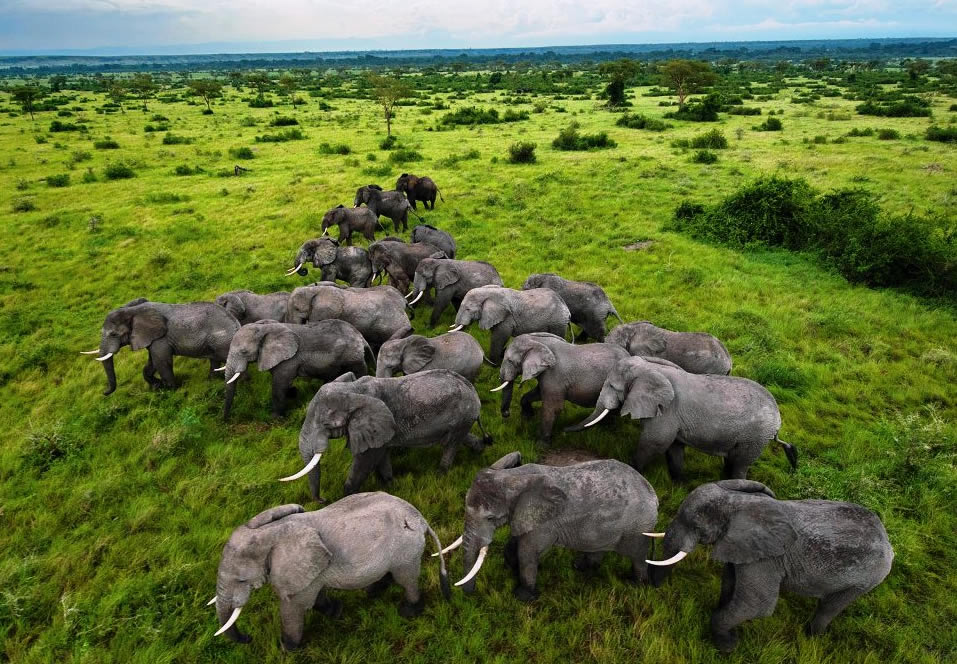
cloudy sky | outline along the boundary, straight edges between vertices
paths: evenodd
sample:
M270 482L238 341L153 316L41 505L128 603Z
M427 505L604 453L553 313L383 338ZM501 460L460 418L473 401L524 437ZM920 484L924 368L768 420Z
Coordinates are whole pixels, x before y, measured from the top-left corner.
M0 52L59 52L88 49L98 53L123 52L130 53L439 48L739 40L957 36L957 0L779 0L775 2L751 0L475 0L185 0L0 0Z

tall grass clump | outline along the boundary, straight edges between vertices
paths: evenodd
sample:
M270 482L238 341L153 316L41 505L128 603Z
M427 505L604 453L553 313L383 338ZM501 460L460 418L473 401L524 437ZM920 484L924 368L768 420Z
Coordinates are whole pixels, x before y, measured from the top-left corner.
M606 132L600 132L596 134L579 134L579 124L574 122L561 131L557 137L552 141L552 146L556 149L564 151L583 151L592 149L613 148L618 145L614 140L609 138Z
M535 152L536 144L532 142L518 142L510 145L508 149L508 163L521 164L535 163L537 159Z
M329 155L334 154L343 155L347 155L351 153L351 147L346 144L331 144L324 142L320 144L319 149L320 154L324 154Z
M193 141L193 139L186 137L177 135L170 133L164 135L163 141L162 141L164 145L172 145L191 144Z
M241 147L231 148L229 150L229 154L233 159L249 160L254 159L255 155L252 149L246 145Z
M616 122L616 126L624 127L634 129L642 129L659 132L668 129L671 125L661 120L648 117L638 113L632 114L627 113L619 117Z
M255 143L277 143L286 142L294 140L302 140L306 138L301 129L297 128L291 128L276 134L266 134L255 137Z
M70 178L69 174L48 175L45 179L48 186L54 188L67 187L70 182Z
M690 146L696 149L724 149L728 147L728 141L724 134L716 128L696 136L691 139Z
M269 126L278 127L299 125L298 119L291 117L282 116L278 116L269 122Z

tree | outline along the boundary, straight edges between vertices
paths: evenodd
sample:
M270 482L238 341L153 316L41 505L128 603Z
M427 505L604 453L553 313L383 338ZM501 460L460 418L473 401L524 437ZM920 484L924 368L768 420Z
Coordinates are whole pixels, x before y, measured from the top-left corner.
M659 70L662 77L662 83L678 95L679 108L683 107L687 95L698 92L703 88L713 83L717 78L707 62L682 59L673 59L660 65Z
M924 59L917 58L907 61L906 66L908 74L910 80L916 82L919 78L930 70L930 62Z
M20 106L23 111L29 113L32 121L34 118L34 101L42 97L41 89L34 85L22 85L13 87L11 91L14 99Z
M280 88L290 100L295 111L297 100L295 93L299 86L299 83L295 77L287 73L280 76L278 84Z
M634 60L625 58L614 61L603 63L599 66L599 73L611 79L604 91L604 96L608 99L607 106L612 107L620 107L626 105L625 85L633 81L641 71L641 64Z
M107 93L111 100L111 102L119 106L122 113L125 113L125 109L122 104L127 95L127 86L123 81L111 80L107 89Z
M398 101L411 95L413 90L410 85L397 77L368 74L368 82L372 90L373 97L382 108L387 126L387 135L391 137L391 122L394 116L394 107Z
M194 79L188 82L188 86L190 90L190 94L194 96L200 96L206 104L208 112L212 113L210 102L211 99L220 96L222 85L214 79L206 78Z
M48 79L48 83L52 93L58 93L66 86L67 82L67 77L63 75L53 75Z
M158 87L151 74L147 73L139 73L134 75L129 85L130 89L134 91L139 96L143 103L143 110L148 111L147 101L151 97Z
M263 99L266 89L271 85L271 80L266 72L255 71L250 73L246 76L246 83L256 88L258 97Z

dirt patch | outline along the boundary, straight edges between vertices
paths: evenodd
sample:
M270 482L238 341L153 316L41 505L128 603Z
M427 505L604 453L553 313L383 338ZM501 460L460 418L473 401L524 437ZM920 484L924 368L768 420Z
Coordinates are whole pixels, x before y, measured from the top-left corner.
M544 465L557 466L567 466L588 461L597 460L602 458L590 451L581 449L570 448L568 449L559 449L551 450L543 454L537 463Z
M645 240L626 245L622 248L626 251L642 251L647 250L655 244L655 242L650 240Z
M942 172L945 170L940 163L929 163L923 167L923 170L927 172L936 173Z

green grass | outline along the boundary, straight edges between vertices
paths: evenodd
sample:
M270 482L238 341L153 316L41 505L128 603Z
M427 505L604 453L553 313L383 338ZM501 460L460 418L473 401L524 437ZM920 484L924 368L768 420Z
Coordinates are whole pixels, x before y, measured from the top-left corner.
M747 623L735 654L721 658L707 640L708 618L718 596L720 568L700 549L659 589L632 587L619 579L626 562L610 555L593 579L572 572L570 551L552 551L542 560L539 602L529 607L516 601L501 555L502 531L471 595L440 601L435 559L423 560L427 613L412 623L397 617L398 588L373 601L360 592L333 593L346 602L341 620L308 617L306 647L296 656L280 653L278 601L268 588L255 593L240 621L255 641L244 648L214 637L215 615L204 603L214 594L218 557L231 530L266 507L308 501L306 484L275 481L298 468L297 434L315 383L301 380L299 404L280 422L268 419L269 376L257 375L240 387L230 424L220 422L223 382L206 380L206 362L177 358L178 391L150 392L139 375L146 355L123 350L116 358L119 389L105 398L102 367L76 352L95 347L105 312L138 296L172 302L206 299L239 287L267 293L304 283L282 275L299 243L319 234L319 211L351 200L357 186L375 181L389 188L406 166L381 159L371 177L363 160L321 152L319 144L348 145L358 155L376 152L384 135L381 111L369 102L337 97L333 112L313 100L296 111L305 139L256 145L251 171L233 178L230 148L253 144L275 111L251 108L232 92L206 117L195 106L151 100L146 114L130 101L126 113L75 112L88 131L58 134L65 150L32 139L50 125L49 111L0 123L0 398L4 436L0 451L0 654L12 662L356 662L567 661L876 663L952 661L957 645L957 475L954 468L957 439L957 322L952 304L852 285L811 258L781 250L732 251L661 230L681 199L716 202L759 174L799 175L821 191L858 185L879 193L889 212L955 214L953 146L923 140L928 118L881 118L881 125L918 138L887 142L869 135L808 148L801 140L834 131L818 112L850 113L840 132L866 128L874 119L852 114L856 102L835 98L793 105L791 88L753 106L783 112L784 132L753 132L753 117L721 115L716 126L730 141L718 164L697 166L669 142L701 134L702 124L674 120L667 134L629 130L591 100L561 100L568 113L544 112L524 122L429 132L438 119L401 106L393 127L404 149L420 154L415 172L433 177L446 197L425 220L454 234L461 259L490 260L512 288L536 271L602 283L625 320L648 319L671 329L709 331L723 340L734 357L734 374L763 381L779 400L784 423L780 436L801 448L800 468L790 475L783 455L767 450L750 472L782 497L854 500L880 513L897 553L894 569L884 584L849 608L823 637L802 636L814 602L785 593L773 617ZM462 530L464 493L478 470L514 448L533 461L538 418L500 420L496 373L486 366L477 382L494 445L481 454L463 449L448 475L438 473L438 448L396 453L393 493L416 504L447 544ZM644 473L659 493L662 528L692 487L719 478L720 459L689 451L687 485L672 485L660 460ZM41 181L107 134L121 147L90 153L87 163L98 176L112 163L132 166L135 179L73 178L69 187L33 186L26 200L16 183ZM627 460L637 434L633 422L616 421L598 431L557 436L554 444ZM584 135L605 132L618 148L584 152L554 150L551 140L573 120ZM323 493L338 499L351 457L338 440L323 459ZM518 167L505 163L510 144L536 142L537 163ZM496 107L497 92L461 98L432 97L452 107ZM637 91L632 112L659 120L664 110ZM167 118L176 134L143 133L143 124L156 112ZM433 330L420 311L415 331L435 336L453 322L450 310ZM557 425L575 423L588 411L568 404ZM93 110L106 100L98 94L67 91ZM192 177L174 177L175 164L202 169ZM655 243L642 252L622 249L640 239ZM462 574L461 554L451 555L452 574ZM951 102L941 95L935 102L938 117ZM449 159L475 150L481 158Z

